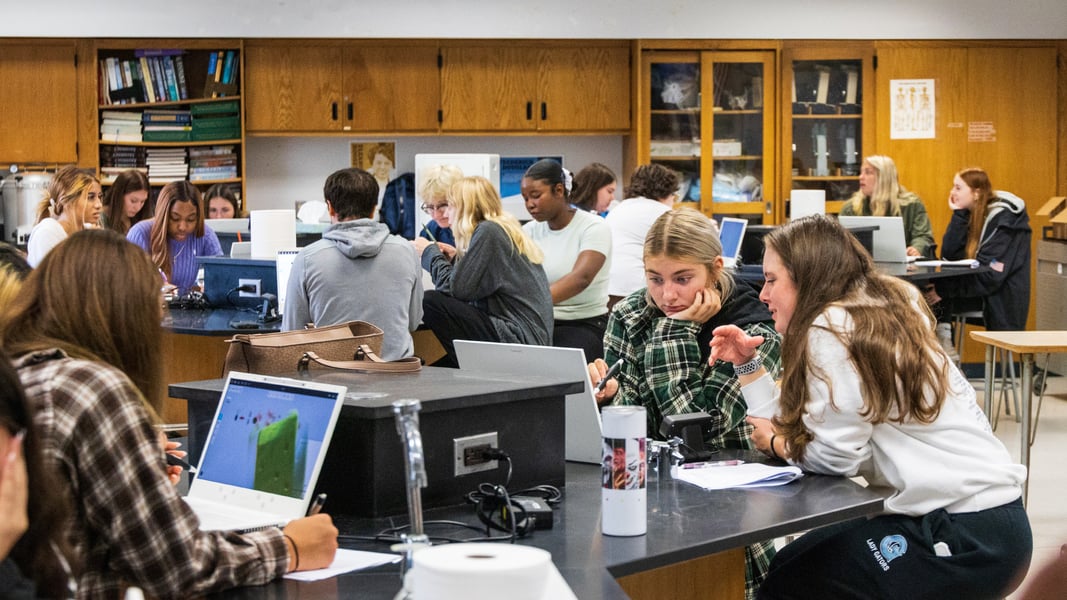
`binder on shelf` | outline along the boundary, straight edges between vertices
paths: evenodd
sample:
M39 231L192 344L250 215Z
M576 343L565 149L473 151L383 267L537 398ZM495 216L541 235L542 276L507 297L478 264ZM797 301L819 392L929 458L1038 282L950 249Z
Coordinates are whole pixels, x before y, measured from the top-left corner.
M224 115L233 114L235 115L239 113L239 103L235 100L230 101L207 103L193 105L190 109L191 114L195 117L210 115Z

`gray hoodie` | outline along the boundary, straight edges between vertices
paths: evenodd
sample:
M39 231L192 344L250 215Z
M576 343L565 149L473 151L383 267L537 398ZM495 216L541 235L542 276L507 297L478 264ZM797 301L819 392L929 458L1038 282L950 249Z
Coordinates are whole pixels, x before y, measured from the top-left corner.
M323 238L301 250L294 261L288 282L282 324L282 330L302 329L307 323L325 326L352 320L362 320L373 324L385 331L381 358L391 360L413 355L413 343L410 334L422 320L422 297L421 268L411 241L389 233L387 225L370 219L357 219L334 224L323 234Z

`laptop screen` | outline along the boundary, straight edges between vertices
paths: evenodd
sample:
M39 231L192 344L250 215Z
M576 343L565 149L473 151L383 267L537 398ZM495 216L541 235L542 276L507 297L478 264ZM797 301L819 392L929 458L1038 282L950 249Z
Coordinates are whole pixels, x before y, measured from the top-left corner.
M290 385L276 378L267 381L230 374L210 436L205 446L197 479L301 499L311 492L308 488L332 430L333 415L340 391L313 389L301 386L298 381Z
M735 265L740 254L744 233L748 223L746 219L723 217L719 225L720 240L722 247L722 255L727 266L731 266Z

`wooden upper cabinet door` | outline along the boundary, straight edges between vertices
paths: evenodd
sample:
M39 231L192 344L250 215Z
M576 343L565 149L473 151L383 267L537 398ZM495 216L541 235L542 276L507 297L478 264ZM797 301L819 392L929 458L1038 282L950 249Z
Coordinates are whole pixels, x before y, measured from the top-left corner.
M438 127L437 115L440 104L440 76L438 66L438 49L436 45L414 46L360 46L346 48L344 52L344 130L368 132L377 131L420 131L435 132Z
M541 68L539 72L538 91L539 103L536 109L539 131L597 131L630 129L630 51L628 47L593 47L581 48L546 48L541 51Z
M324 132L341 131L344 114L341 89L342 82L341 71L342 47L310 45L292 45L245 45L244 101L246 113L246 130L250 132Z
M442 48L443 66L441 74L443 122L442 131L533 131L537 125L536 103L537 61L537 49L529 47L505 46L486 47L482 46L446 46Z
M43 162L68 163L77 161L77 81L74 44L62 45L30 45L22 46L0 45L0 156L0 162Z

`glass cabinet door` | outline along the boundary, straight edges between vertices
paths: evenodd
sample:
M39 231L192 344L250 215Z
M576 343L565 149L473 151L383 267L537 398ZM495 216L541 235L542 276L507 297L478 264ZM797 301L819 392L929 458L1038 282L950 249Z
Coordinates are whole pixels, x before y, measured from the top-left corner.
M751 51L731 52L698 51L694 52L645 52L643 68L648 77L642 105L649 108L642 116L640 161L661 164L679 172L681 180L678 202L692 203L709 216L746 216L757 223L772 223L774 218L773 198L775 194L774 145L774 52Z
M834 52L818 49L796 49L785 53L786 72L784 93L790 100L787 132L782 159L790 162L784 171L782 196L788 200L793 190L821 190L825 195L827 213L837 213L845 200L858 190L858 175L864 155L864 142L873 146L873 121L870 117L867 102L873 101L873 76L869 69L873 59L873 51ZM782 218L789 217L789 206L785 206Z
M701 177L708 202L701 203L705 212L713 215L747 216L756 223L772 223L774 218L775 175L774 162L774 85L773 52L705 52L701 58L705 76L702 86L705 110L712 116L702 123L707 160L703 162Z

